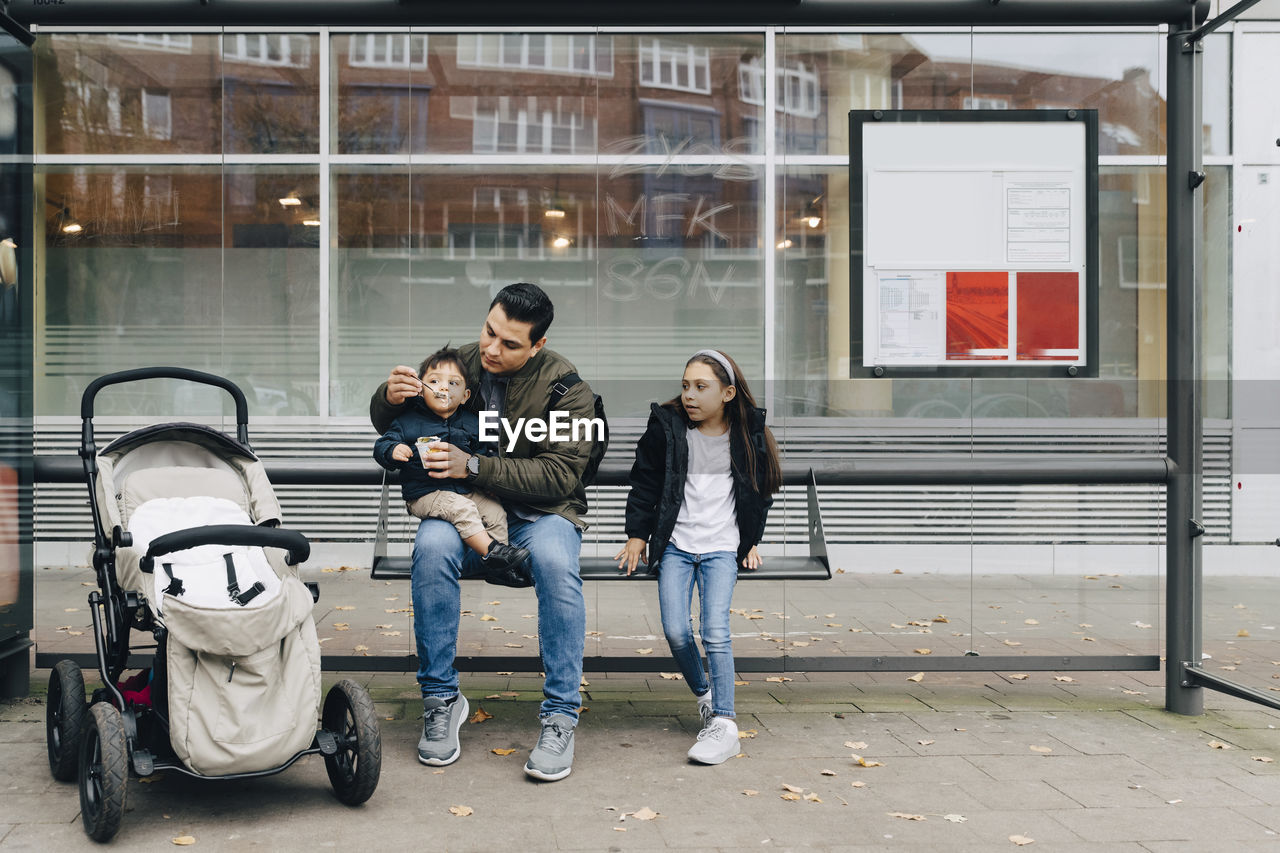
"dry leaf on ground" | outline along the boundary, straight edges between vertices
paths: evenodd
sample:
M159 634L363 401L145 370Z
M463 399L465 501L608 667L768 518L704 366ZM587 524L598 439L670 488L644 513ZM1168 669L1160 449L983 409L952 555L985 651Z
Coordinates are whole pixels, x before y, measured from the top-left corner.
M183 835L171 839L172 844L180 846L188 846L196 844L196 840L193 836L187 835Z
M783 789L790 792L798 794L803 793L804 789L801 787L783 783L782 787Z
M1068 683L1073 683L1076 681L1073 677L1067 676L1054 676L1054 680L1059 682Z
M1236 637L1248 637L1251 635L1247 629L1240 629L1237 633Z
M885 766L880 762L865 758L856 754L851 757L856 765L864 767L876 767Z
M1251 760L1266 763L1271 763L1275 760L1271 758L1263 756L1253 756Z
M744 789L741 793L748 797L752 797L757 796L759 792L753 789Z
M1021 835L1009 835L1009 841L1019 846L1025 846L1034 843L1034 839Z
M869 746L866 742L858 741L846 741L844 744L845 747L855 750L861 750L865 749Z
M667 680L683 680L683 675L679 673L660 672L660 678Z
M948 814L942 816L944 820L954 823L962 823L968 821L965 816L957 814Z
M739 739L748 739L756 737L758 730L754 729L747 729L739 731L738 735Z
M1012 674L1007 677L1012 680L1017 680L1019 681L1026 680L1030 677L1026 674Z
M493 715L488 713L482 708L478 708L468 721L470 723L477 724L493 718Z
M623 814L622 819L624 820L628 817L632 817L639 820L648 821L656 819L661 814L648 807L643 807L635 812Z
M922 681L924 677L924 672L919 672L914 675L907 678L906 680L918 683Z
M1210 740L1207 745L1211 748L1218 749L1231 749L1231 746L1216 740Z
M917 745L925 746L932 745L936 741L931 739L925 740L919 740Z
M918 648L913 650L915 654L924 655L928 655L932 654L932 650L928 648Z
M1034 752L1044 754L1053 753L1053 748L1046 746L1032 745L1028 748Z
M868 784L864 781L858 780L850 783L851 787L856 788L866 788Z
M800 801L800 795L795 793L786 792L780 795L781 799L789 801Z
M913 821L924 821L928 819L923 815L899 812L888 812L887 814L892 817Z
M486 622L495 622L499 620L495 617L488 613L482 615L479 619L479 621Z
M653 648L641 648L634 651L640 655L648 655L653 653Z
M494 754L501 756L507 756L512 754L516 752L516 749L512 748L494 748L490 751Z
M815 792L811 792L804 796L804 800L817 803L822 803L822 801L819 797Z
M463 805L450 806L448 811L456 816L463 817L470 816L475 813L471 807Z
M822 769L820 772L821 775L825 776L829 776L833 777L838 775L835 771L828 769Z

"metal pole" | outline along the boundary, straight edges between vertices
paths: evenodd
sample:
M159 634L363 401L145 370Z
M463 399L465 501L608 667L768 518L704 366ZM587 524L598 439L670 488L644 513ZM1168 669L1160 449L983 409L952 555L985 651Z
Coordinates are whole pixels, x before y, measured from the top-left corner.
M1173 468L1167 494L1166 709L1183 715L1203 714L1203 691L1185 676L1185 669L1199 667L1202 649L1201 598L1202 421L1200 331L1200 295L1201 195L1196 191L1202 181L1200 61L1201 43L1188 38L1195 21L1188 21L1185 27L1171 27L1167 48L1167 448Z

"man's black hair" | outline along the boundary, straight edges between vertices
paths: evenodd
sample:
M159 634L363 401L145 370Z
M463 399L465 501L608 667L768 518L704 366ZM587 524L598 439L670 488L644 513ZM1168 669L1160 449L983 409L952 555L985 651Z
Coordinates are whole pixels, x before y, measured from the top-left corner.
M455 366L462 377L465 386L467 381L465 368L459 351L447 344L427 357L419 367L418 376L423 377L429 371L443 364L451 364Z
M501 305L505 314L509 319L531 324L530 335L530 342L535 343L544 337L554 318L554 307L546 293L536 284L520 282L511 284L503 288L495 297L491 303L490 310L496 305Z

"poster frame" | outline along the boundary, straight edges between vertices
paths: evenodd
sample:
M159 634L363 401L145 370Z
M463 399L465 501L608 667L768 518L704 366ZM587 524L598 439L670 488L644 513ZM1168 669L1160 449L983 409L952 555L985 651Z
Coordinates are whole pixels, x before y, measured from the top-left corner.
M889 378L1005 378L1098 377L1099 363L1098 320L1099 264L1098 229L1098 114L1096 109L1035 109L1031 110L850 110L849 117L850 171L849 179L850 231L850 378L882 377ZM1060 361L1011 364L1007 362L904 365L865 365L864 311L866 216L863 199L868 164L864 162L863 129L868 124L901 123L907 124L972 123L982 122L1018 124L1049 122L1084 124L1083 166L1085 203L1084 244L1085 260L1083 364L1065 364Z

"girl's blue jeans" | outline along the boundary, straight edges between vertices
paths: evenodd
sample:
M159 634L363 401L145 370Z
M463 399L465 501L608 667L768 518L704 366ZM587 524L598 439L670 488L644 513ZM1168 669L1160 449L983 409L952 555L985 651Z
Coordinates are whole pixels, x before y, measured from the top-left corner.
M663 629L672 654L692 691L699 697L711 689L713 711L717 716L734 717L735 673L729 626L730 606L737 575L736 554L728 550L694 555L669 544L661 557L658 579L658 589ZM692 597L695 583L699 591L701 636L710 672L710 683L704 671L692 630Z

